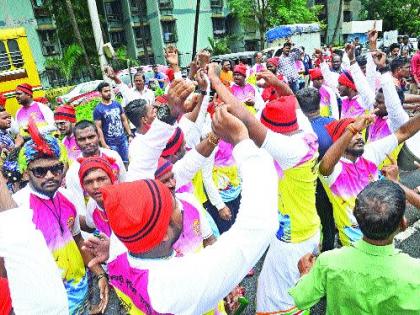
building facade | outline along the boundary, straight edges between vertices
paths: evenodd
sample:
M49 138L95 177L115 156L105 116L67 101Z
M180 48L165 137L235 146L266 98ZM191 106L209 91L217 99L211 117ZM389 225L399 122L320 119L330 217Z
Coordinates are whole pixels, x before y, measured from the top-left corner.
M104 29L106 30L105 41L109 41L114 47L125 46L131 58L139 59L143 64L164 63L164 47L169 44L173 44L179 49L181 66L187 66L191 60L193 41L196 4L196 0L102 0L102 14L105 22ZM232 45L232 51L256 50L258 46L258 35L256 29L243 29L227 8L226 0L201 0L198 30L197 49L205 48L209 46L208 38L218 38L230 35L240 35L238 40Z
M57 34L57 28L55 24L54 19L50 12L44 8L42 0L0 0L0 27L24 27L26 31L28 39L32 52L42 83L44 87L49 87L55 73L51 73L45 69L46 58L61 55L61 49Z
M321 37L321 42L328 44L343 44L345 40L342 31L342 26L343 22L347 22L356 21L359 19L359 14L361 10L361 0L316 0L314 1L309 1L313 4L317 4L325 6L320 14L320 20L324 20L327 25L325 32Z

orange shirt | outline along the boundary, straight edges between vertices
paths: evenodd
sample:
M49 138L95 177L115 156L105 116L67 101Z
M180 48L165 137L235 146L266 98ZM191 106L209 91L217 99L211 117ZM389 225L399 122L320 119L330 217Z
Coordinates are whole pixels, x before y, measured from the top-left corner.
M230 83L233 82L233 72L231 71L224 71L222 70L220 74L220 78L222 82L225 86L230 86Z

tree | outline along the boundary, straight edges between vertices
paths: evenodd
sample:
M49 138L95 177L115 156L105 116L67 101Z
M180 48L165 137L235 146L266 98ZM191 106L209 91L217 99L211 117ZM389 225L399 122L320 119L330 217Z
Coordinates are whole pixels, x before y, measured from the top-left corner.
M140 65L138 61L133 59L131 59L128 55L127 50L128 49L124 46L117 48L115 52L115 56L111 62L113 68L119 70L123 69L130 67L134 66L138 66Z
M73 30L76 40L82 51L85 63L91 77L92 78L94 78L94 73L92 68L90 64L89 58L86 52L86 51L80 32L76 18L71 1L72 0L64 0L69 18L72 25Z
M362 13L362 17L368 19L383 19L383 31L393 30L397 29L402 34L416 35L420 33L420 0L361 0L363 10Z
M230 53L231 51L229 47L229 38L225 37L220 39L216 39L209 37L208 38L208 39L210 47L208 48L212 53L212 55L221 55Z
M77 64L80 60L83 54L83 52L80 46L76 44L72 44L65 49L62 57L47 58L45 65L47 69L54 69L58 71L65 79L68 85L73 76L77 69Z
M262 50L264 48L265 40L265 32L270 28L279 25L302 23L306 23L318 21L317 15L322 6L313 6L309 8L307 5L307 0L228 0L228 6L233 13L239 20L242 26L251 25L258 27L260 35L260 45Z

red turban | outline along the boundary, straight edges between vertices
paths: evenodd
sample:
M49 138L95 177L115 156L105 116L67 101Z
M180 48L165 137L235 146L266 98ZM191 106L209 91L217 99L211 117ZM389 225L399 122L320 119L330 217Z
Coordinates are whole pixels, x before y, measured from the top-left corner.
M309 75L311 80L323 79L323 76L321 71L320 68L316 68L312 69L309 69Z
M16 90L20 91L31 96L33 95L33 93L32 86L26 83L25 83L18 85L16 88Z
M33 101L38 102L44 104L48 104L49 102L49 100L45 97L37 97L39 98L34 98Z
M350 88L356 91L357 91L355 84L351 75L348 71L343 71L340 75L338 81L340 84Z
M86 158L79 158L78 161L80 164L79 172L78 173L81 184L83 188L83 181L84 177L88 174L88 172L94 169L100 169L104 171L109 177L112 183L115 183L117 179L117 176L112 167L112 164L115 163L115 160L105 155L100 156L94 156Z
M170 191L164 184L159 181L153 180L138 180L140 181L129 182L103 187L101 191L103 195L104 203L104 207L107 214L112 231L127 248L130 252L135 254L148 252L162 242L167 232L173 210L173 197Z
M342 136L342 135L345 131L348 125L354 122L356 120L352 118L344 118L337 121L333 121L326 125L325 127L328 133L331 137L334 143L335 142Z
M247 68L246 66L242 64L239 64L235 66L234 69L233 73L238 73L244 76L245 78L246 76Z
M55 120L63 120L68 121L72 123L74 123L76 122L76 118L75 111L74 107L69 105L61 105L56 108L54 112L54 116Z
M184 140L184 134L180 128L178 126L175 131L171 138L169 140L166 146L161 155L163 157L167 157L176 154L180 149L183 144Z
M279 63L279 59L276 57L271 58L267 59L266 64L271 63L269 64L273 64L276 67L278 67Z
M162 158L159 158L157 170L155 172L155 179L158 179L165 174L169 172L173 169L173 164L169 161L161 157Z
M275 132L280 133L287 133L295 131L299 128L297 121L296 108L297 99L293 94L288 96L283 96L267 103L261 115L261 121L263 125Z
M6 101L7 101L6 97L2 94L0 92L0 105L1 107L5 107Z

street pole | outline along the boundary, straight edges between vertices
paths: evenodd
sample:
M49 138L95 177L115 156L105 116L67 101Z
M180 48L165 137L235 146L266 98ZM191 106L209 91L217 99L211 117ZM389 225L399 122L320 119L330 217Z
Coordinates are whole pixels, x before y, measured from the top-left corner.
M199 23L200 2L200 1L201 0L197 0L196 6L195 21L194 30L193 47L192 56L192 60L195 58L197 46L198 27Z
M103 51L103 45L104 45L102 33L96 2L95 0L88 0L88 7L94 36L97 50L99 58L100 65L103 78L105 79L105 77L104 70L107 65L107 61Z

